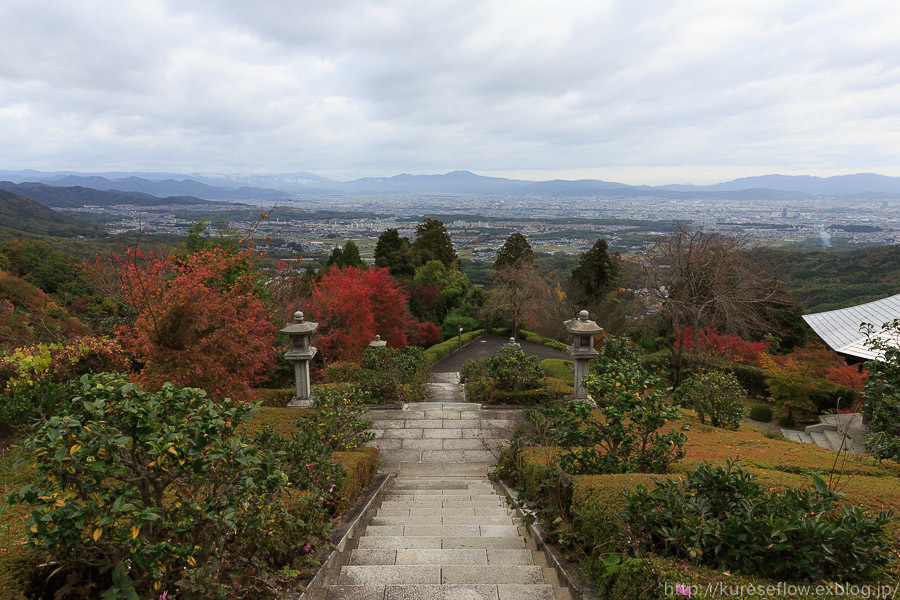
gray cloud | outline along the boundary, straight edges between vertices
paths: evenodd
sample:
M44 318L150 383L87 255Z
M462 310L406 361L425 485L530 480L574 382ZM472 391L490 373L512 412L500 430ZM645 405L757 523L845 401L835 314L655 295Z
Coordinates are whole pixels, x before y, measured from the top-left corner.
M543 176L574 173L638 181L706 181L773 170L809 173L872 170L899 175L900 39L894 34L900 7L892 2L767 1L601 2L388 2L100 1L80 3L9 0L0 5L0 18L7 25L0 65L0 162L2 168L141 169L242 172L310 170L337 177L468 168L480 172Z

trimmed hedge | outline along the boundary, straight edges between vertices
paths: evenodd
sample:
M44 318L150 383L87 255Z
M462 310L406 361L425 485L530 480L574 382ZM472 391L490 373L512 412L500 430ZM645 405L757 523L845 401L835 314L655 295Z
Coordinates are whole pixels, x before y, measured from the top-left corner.
M749 417L754 420L762 422L770 422L773 416L773 411L770 406L762 404L756 404L749 410Z
M296 390L293 388L285 388L281 389L255 389L257 401L261 401L261 405L265 407L284 408L294 398Z
M445 341L430 347L424 350L425 365L429 367L441 359L449 355L458 348L459 341L456 336ZM462 344L466 345L483 333L483 329L473 331L462 334Z
M358 451L348 452L334 452L330 457L344 468L346 475L344 482L340 489L340 500L338 506L342 511L353 505L360 496L372 482L378 469L379 459L379 449L372 447L361 447Z
M502 391L494 390L491 394L489 400L484 400L492 403L507 404L538 405L553 401L560 400L566 395L566 392L561 390L552 388L549 386L545 388L516 391Z
M525 341L545 346L557 350L565 352L568 347L568 344L555 339L545 337L530 331L520 330L520 333Z

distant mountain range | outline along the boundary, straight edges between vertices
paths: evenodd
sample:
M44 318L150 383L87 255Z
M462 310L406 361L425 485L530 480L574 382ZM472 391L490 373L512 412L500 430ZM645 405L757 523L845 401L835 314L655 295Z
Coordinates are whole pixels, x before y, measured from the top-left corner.
M17 184L7 181L0 181L0 188L28 198L45 206L53 208L73 209L88 206L132 205L144 206L185 205L207 204L211 202L199 198L182 196L161 198L149 194L137 192L125 192L114 190L106 191L78 186L52 186L40 183L27 183Z
M71 172L26 171L0 171L0 179L7 179L15 183L36 182L51 186L78 187L106 191L135 192L160 197L192 197L207 200L241 201L253 200L279 201L287 196L369 194L412 194L569 195L587 195L673 198L718 198L744 200L756 198L787 199L817 195L835 196L876 194L880 197L900 197L900 178L867 173L829 177L770 175L737 179L727 182L702 186L687 185L635 186L598 180L568 180L533 181L481 176L465 170L433 175L417 175L403 174L381 178L368 177L344 182L336 181L304 171L284 174L235 176L230 175L120 172L87 174Z

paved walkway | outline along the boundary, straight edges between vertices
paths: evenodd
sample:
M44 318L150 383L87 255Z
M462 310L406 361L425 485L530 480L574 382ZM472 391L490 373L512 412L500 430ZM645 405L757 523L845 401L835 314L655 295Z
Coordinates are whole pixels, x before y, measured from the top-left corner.
M481 335L458 351L452 353L434 364L431 369L433 373L460 372L464 361L477 358L481 358L495 354L505 344L509 342L509 338L505 337L489 335ZM555 350L545 346L524 341L518 340L522 350L528 356L536 356L541 360L549 358L559 358L567 360L572 360L566 352Z
M459 383L459 373L435 373L428 389L427 402L405 404L402 410L372 410L366 416L373 420L374 442L380 449L381 471L402 476L437 476L486 477L496 461L501 448L506 445L521 415L519 410L485 410L478 404L465 402L464 388Z
M484 410L479 404L467 403L458 373L435 373L429 386L427 402L405 404L402 410L372 410L368 416L374 420L375 444L381 448L381 471L397 474L362 536L349 541L347 549L338 556L335 567L325 573L324 587L311 593L312 600L572 600L568 590L560 586L557 575L527 535L523 525L486 477L496 461L497 449L506 443L521 412Z

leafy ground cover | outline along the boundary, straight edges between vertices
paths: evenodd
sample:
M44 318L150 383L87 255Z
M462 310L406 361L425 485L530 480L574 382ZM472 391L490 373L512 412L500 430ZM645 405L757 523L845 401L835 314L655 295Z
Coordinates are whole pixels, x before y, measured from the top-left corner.
M624 520L625 491L634 491L642 484L652 489L654 479L682 480L704 461L711 467L725 467L729 461L735 461L770 491L813 487L812 473L818 474L829 490L843 494L836 506L858 506L870 517L891 509L900 510L900 465L889 461L878 463L867 457L850 455L837 458L836 453L814 446L766 437L763 431L746 424L733 431L702 424L693 410L681 409L682 419L665 424L659 432L679 431L687 424L685 455L671 465L667 475L637 473L565 476L558 473L554 466L563 449L555 447L514 447L503 458L516 466L504 471L539 511L560 546L573 555L599 587L615 598L678 598L673 586L677 583L704 588L708 583L731 585L769 585L772 581L756 576L742 576L703 567L698 561L662 557L652 553L637 557L632 553L636 537ZM887 542L890 546L891 562L877 578L878 582L900 582L900 523L892 520L885 528ZM782 597L820 597L815 595Z
M27 519L32 508L25 504L12 504L0 516L0 600L21 600L31 593L26 588L32 583L47 574L36 566L47 560L23 543L28 535ZM330 459L339 472L343 470L343 483L334 490L335 498L330 502L338 512L347 509L371 482L377 469L378 460L376 448L358 448L353 451L331 452ZM315 417L317 411L309 409L297 409L260 407L249 421L237 428L236 433L242 438L256 437L268 431L286 439L303 433L299 419ZM0 441L0 495L15 492L39 479L31 460L14 469L14 464L26 454L20 445L24 439L23 433L8 432ZM304 501L299 497L300 502L288 504L297 510L302 510Z

